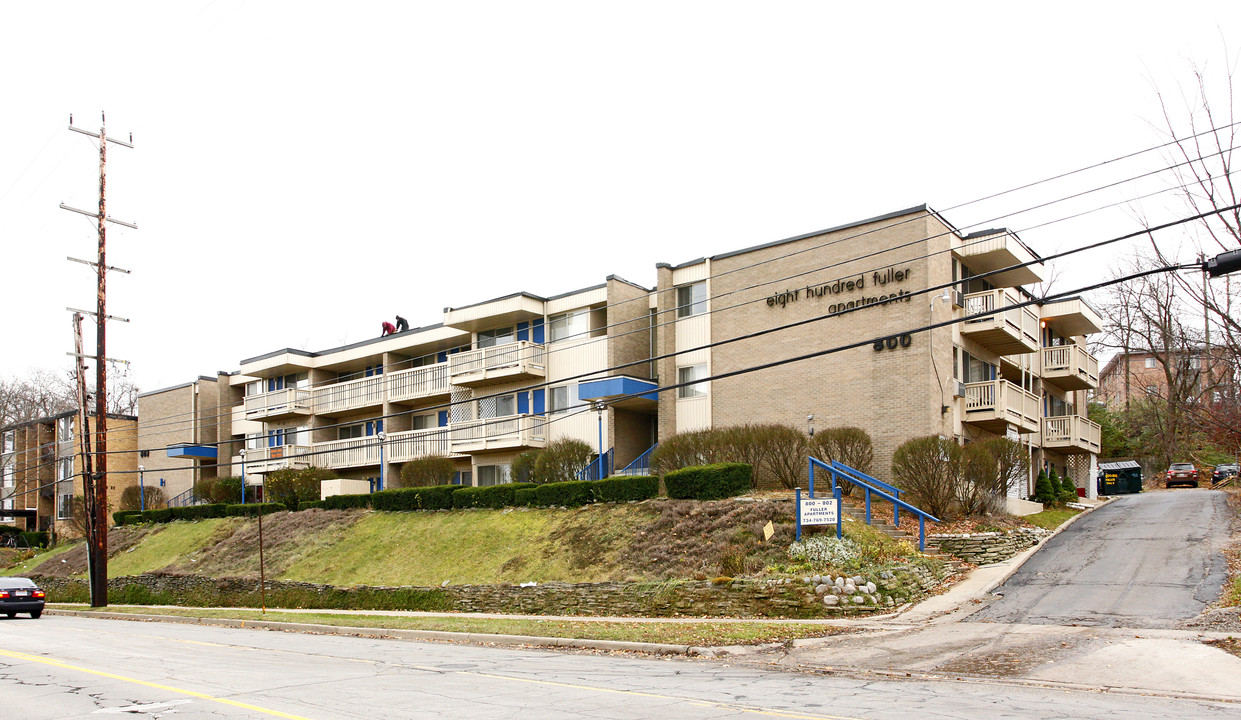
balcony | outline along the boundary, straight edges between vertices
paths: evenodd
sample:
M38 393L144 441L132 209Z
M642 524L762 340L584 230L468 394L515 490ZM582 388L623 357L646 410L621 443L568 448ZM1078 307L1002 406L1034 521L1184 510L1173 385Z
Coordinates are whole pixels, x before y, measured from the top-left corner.
M358 438L317 443L314 445L315 457L315 466L332 469L337 469L372 465L377 466L380 461L380 444L377 435Z
M1053 449L1068 454L1099 453L1101 448L1101 430L1100 425L1080 416L1044 417L1042 448Z
M277 419L312 414L312 394L310 390L293 388L286 389L244 397L245 419L250 420Z
M1004 433L1011 424L1021 433L1033 433L1039 430L1041 416L1038 397L1005 379L964 384L963 388L965 403L965 415L963 420L996 433Z
M435 455L446 456L450 455L450 447L449 436L451 431L447 428L437 428L435 429L390 433L386 441L385 450L388 459L393 462L402 462L422 457Z
M1077 345L1067 345L1042 348L1042 378L1066 390L1083 390L1097 388L1099 379L1098 359Z
M389 400L393 402L405 402L448 395L450 391L449 372L447 362L434 365L421 367L389 373L386 377L387 389Z
M956 254L972 269L980 273L994 271L1020 264L1033 263L1025 266L997 273L986 278L990 284L996 287L1012 287L1040 282L1042 278L1040 274L1043 267L1042 262L1032 263L1038 257L1014 235L1006 231L986 231L963 238L960 246L955 249Z
M961 327L962 334L1000 355L1011 355L1035 352L1039 347L1039 316L1029 307L1007 307L1021 302L1018 295L1008 290L998 289L965 295L965 311L967 316L999 310L988 316L965 321Z
M450 430L450 451L454 454L460 454L494 450L533 448L540 448L546 445L547 435L546 418L535 415L517 415L508 417L451 424Z
M474 387L513 381L542 378L546 376L546 350L544 345L526 341L511 343L450 355L448 361L450 382L456 385Z
M1043 305L1041 315L1046 326L1065 336L1081 336L1101 332L1103 325L1103 321L1096 311L1080 298L1071 298Z
M315 457L307 455L312 449L306 446L286 445L274 447L265 447L247 450L244 460L244 471L246 475L255 474L261 474L283 469L302 469L318 464ZM235 456L232 461L235 468L242 468L242 456Z
M316 413L332 415L379 406L383 404L384 376L379 375L320 387L313 392L313 406Z

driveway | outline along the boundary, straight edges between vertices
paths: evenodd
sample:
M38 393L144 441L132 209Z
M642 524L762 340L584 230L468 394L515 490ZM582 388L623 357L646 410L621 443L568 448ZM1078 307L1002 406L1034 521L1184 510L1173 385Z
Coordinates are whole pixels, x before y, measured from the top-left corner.
M1228 570L1221 550L1229 536L1230 512L1223 492L1207 490L1184 490L1122 496L1082 518L1053 538L995 592L1002 596L971 616L968 621L1019 624L1145 628L1173 628L1198 615L1219 596Z

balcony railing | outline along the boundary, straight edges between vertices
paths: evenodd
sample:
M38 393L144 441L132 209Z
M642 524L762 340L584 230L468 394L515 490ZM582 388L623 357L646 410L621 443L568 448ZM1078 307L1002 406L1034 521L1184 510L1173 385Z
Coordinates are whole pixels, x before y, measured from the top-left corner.
M964 384L965 410L964 420L998 432L1010 425L1015 426L1019 432L1038 432L1040 416L1038 397L1005 379Z
M335 469L379 464L380 453L379 440L375 435L358 438L317 443L314 446L316 466Z
M454 454L503 449L546 446L547 425L545 417L533 415L517 415L506 417L451 424L450 429L450 449Z
M437 428L436 429L389 433L385 447L386 459L396 462L400 462L433 455L440 455L445 456L450 455L449 428Z
M1099 453L1101 448L1101 425L1080 416L1073 416L1044 417L1042 447L1050 449L1058 449L1067 453Z
M449 368L447 362L434 365L393 372L386 376L387 390L390 401L400 402L450 393Z
M512 343L449 355L449 375L453 384L468 386L483 385L524 378L541 377L546 376L546 348L541 344L524 341Z
M1075 390L1092 389L1098 386L1099 375L1098 360L1079 346L1075 345L1045 347L1042 351L1042 377L1067 390Z
M258 395L247 396L244 400L245 416L247 420L252 420L296 415L300 414L307 415L312 412L312 393L308 389L288 388Z
M331 414L383 404L384 376L380 375L329 385L314 390L313 405L315 413Z
M300 469L319 464L314 456L306 456L311 450L309 446L293 445L247 449L244 461L246 474L255 473L264 473L285 468ZM242 460L240 456L234 456L233 463L240 473Z
M1039 316L1029 307L1007 307L1021 302L1020 297L1009 290L998 289L965 295L965 311L967 315L997 311L984 317L967 320L961 328L962 333L974 339L998 354L1009 355L1035 352L1039 346Z

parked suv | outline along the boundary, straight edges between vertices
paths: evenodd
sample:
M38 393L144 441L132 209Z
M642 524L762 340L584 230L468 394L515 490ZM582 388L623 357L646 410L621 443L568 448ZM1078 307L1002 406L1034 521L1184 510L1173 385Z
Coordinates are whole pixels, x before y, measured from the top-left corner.
M1199 475L1195 466L1191 463L1172 463L1165 475L1165 487L1170 488L1176 485L1187 485L1191 487L1198 487Z
M1236 477L1239 473L1239 466L1236 464L1221 464L1214 467L1212 474L1212 484L1217 485L1229 477Z

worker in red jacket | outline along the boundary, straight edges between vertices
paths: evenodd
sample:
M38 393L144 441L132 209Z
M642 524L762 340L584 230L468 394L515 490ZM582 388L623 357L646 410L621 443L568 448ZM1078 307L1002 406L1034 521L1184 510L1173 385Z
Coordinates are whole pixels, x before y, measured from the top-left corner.
M396 329L394 325L388 321L384 321L382 324L382 328L381 337L393 334Z

